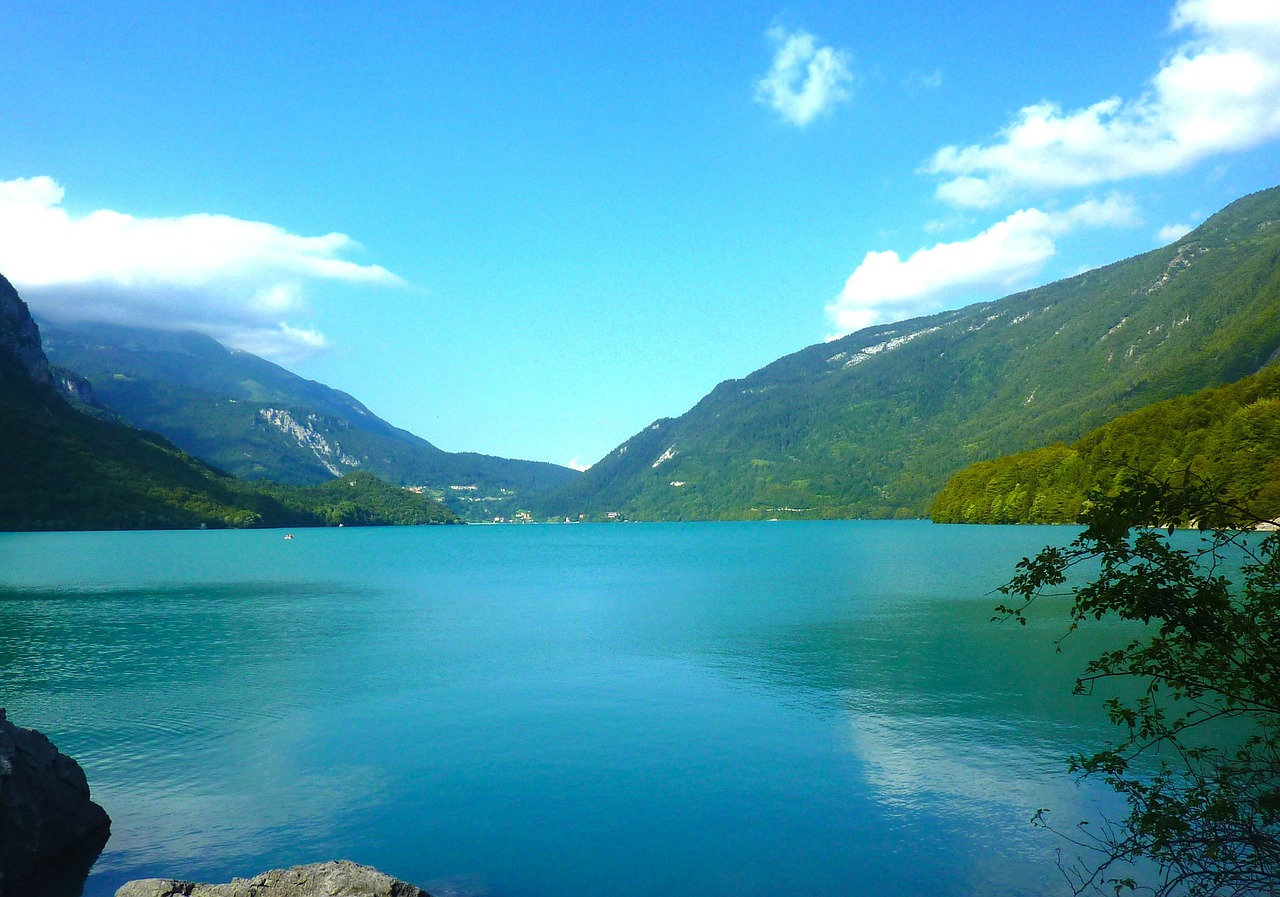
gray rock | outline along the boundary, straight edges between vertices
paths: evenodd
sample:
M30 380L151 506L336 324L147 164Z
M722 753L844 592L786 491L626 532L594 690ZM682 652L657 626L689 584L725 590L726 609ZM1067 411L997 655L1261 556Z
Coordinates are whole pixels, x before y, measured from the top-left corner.
M425 891L366 866L343 860L270 871L249 879L236 878L230 884L203 884L167 879L150 879L128 882L117 890L115 897L431 897Z
M49 739L37 731L21 728L8 721L4 709L0 707L0 897L52 894L81 883L109 836L110 820L105 811L90 799L90 791L83 770L74 760L59 752Z
M4 367L16 367L19 376L37 384L48 386L53 383L48 361L42 349L38 328L31 316L28 308L8 280L0 274L0 380L5 376Z

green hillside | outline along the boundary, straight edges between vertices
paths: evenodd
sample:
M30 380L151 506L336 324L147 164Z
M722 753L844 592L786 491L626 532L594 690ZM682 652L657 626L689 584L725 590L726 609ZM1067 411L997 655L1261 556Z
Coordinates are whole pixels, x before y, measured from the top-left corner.
M51 361L88 379L98 399L130 424L162 434L184 450L238 476L301 485L320 484L348 471L365 470L398 485L423 486L473 520L505 513L522 496L564 485L578 473L554 464L507 459L473 453L450 453L381 419L350 395L304 378L253 354L226 348L208 336L192 332L172 333L109 325L42 323L46 351Z
M1180 478L1187 471L1213 485L1222 498L1248 506L1258 517L1280 517L1280 383L1280 366L1274 365L1236 383L1169 400L1126 414L1068 445L1057 444L977 464L955 474L935 500L931 514L936 523L1074 523L1091 488L1112 492L1126 468L1143 471L1160 480Z
M242 481L193 458L157 434L135 430L113 420L84 413L59 394L40 346L39 335L16 290L0 275L0 434L0 530L53 530L336 525L456 522L457 516L432 498L391 486L366 473L355 473L320 487L302 488Z
M1125 412L1174 396L1234 381L1259 370L1280 345L1280 192L1279 188L1242 198L1170 246L1039 288L955 311L865 330L794 353L742 379L722 383L681 418L660 420L633 437L537 508L546 515L597 518L612 512L634 519L923 516L951 473L976 462L1059 441L1072 440Z
M71 407L49 388L5 385L0 390L0 431L7 435L0 445L0 530L156 529L201 527L300 526L455 522L457 517L437 501L385 484L368 474L354 474L322 487L302 488L247 482L227 475L183 453L161 437L85 415Z

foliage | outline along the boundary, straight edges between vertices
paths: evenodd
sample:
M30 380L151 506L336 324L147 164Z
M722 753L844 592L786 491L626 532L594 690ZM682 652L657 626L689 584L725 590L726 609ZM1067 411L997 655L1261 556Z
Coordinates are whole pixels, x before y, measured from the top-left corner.
M1126 469L1141 469L1162 480L1187 472L1220 484L1224 499L1247 505L1251 512L1266 518L1280 517L1280 458L1274 449L1280 442L1280 365L1270 365L1255 375L1229 385L1162 402L1117 418L1068 446L1059 444L976 464L955 474L934 501L930 516L938 523L1066 523L1076 521L1090 489L1113 494Z
M995 301L905 322L876 326L784 357L744 378L723 382L680 418L659 420L608 454L578 479L534 503L545 516L601 517L610 510L632 519L923 516L951 474L975 462L1073 439L1122 414L1162 400L1238 380L1261 369L1280 344L1280 199L1279 187L1237 201L1175 244L1071 278Z
M1140 624L1137 637L1091 661L1075 685L1078 694L1112 683L1137 683L1136 692L1106 700L1107 713L1120 732L1117 743L1073 759L1073 770L1101 778L1129 801L1127 818L1096 831L1082 824L1073 840L1088 853L1066 869L1077 891L1195 896L1280 894L1280 537L1273 532L1263 537L1242 528L1256 521L1204 481L1191 477L1176 485L1129 473L1113 496L1094 493L1082 519L1086 530L1067 548L1047 548L1034 558L1023 560L1003 593L1017 600L998 609L1025 624L1027 610L1043 592L1063 585L1083 565L1093 571L1085 584L1074 588L1070 629L1108 618ZM1173 526L1192 524L1206 529L1194 551L1175 546Z
M423 495L386 483L368 471L356 471L316 486L294 487L264 481L252 484L252 488L277 500L284 507L319 518L326 526L391 525L415 525L458 522L457 516L441 503Z

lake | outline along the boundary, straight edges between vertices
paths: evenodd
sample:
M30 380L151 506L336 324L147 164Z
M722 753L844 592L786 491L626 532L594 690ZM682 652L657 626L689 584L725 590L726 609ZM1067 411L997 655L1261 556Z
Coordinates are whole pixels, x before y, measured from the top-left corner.
M1074 636L1064 654L1053 653L1066 605L1049 601L1028 627L990 622L996 594L1019 558L1075 535L1070 527L938 527L924 521L397 528L263 531L0 535L0 701L16 724L41 729L85 767L95 797L113 817L113 835L86 884L85 895L108 895L129 878L160 876L216 881L299 863L349 857L447 896L590 897L641 895L1045 895L1069 893L1054 862L1055 837L1029 823L1041 806L1066 826L1094 813L1108 795L1073 783L1064 758L1110 734L1096 701L1070 696L1073 675L1101 643Z

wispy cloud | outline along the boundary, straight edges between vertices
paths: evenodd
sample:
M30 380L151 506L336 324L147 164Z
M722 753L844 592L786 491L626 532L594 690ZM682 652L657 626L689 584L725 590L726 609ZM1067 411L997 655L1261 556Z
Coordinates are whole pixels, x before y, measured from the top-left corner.
M839 336L875 324L936 312L957 299L985 300L1027 285L1056 251L1055 239L1080 227L1129 226L1137 223L1137 214L1130 199L1117 195L1103 201L1089 200L1061 212L1047 212L1032 208L1020 210L971 238L920 249L904 259L895 251L869 251L835 300L825 309Z
M1161 244L1165 244L1173 242L1184 236L1194 228L1192 224L1178 223L1163 225L1157 232L1157 238Z
M769 106L787 122L798 127L804 127L820 116L829 113L834 106L849 99L854 78L850 68L851 57L848 51L827 46L819 47L813 34L803 30L790 31L775 25L765 33L778 46L769 73L757 83L755 97L757 101Z
M199 329L240 348L284 358L324 347L324 335L296 322L308 312L304 289L310 283L329 281L376 286L403 286L402 280L381 266L357 264L340 257L360 246L341 232L313 237L298 236L272 224L203 213L176 217L142 218L106 209L75 217L62 207L65 189L52 178L41 176L0 182L0 270L15 284L38 314L65 320L97 320L168 329Z
M941 87L943 83L943 73L939 68L929 72L922 72L916 71L909 74L903 81L903 86L909 91L933 90Z
M991 144L942 147L926 165L926 172L947 177L937 188L938 197L957 206L989 207L1006 199L1037 191L1084 187L1183 170L1200 161L1219 154L1247 149L1280 137L1280 4L1261 0L1179 0L1172 13L1171 30L1189 35L1151 80L1147 91L1135 99L1107 98L1082 109L1066 111L1052 101L1026 106Z

